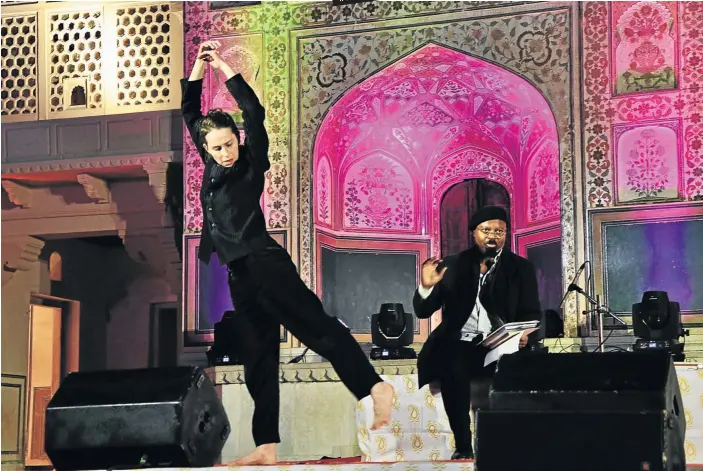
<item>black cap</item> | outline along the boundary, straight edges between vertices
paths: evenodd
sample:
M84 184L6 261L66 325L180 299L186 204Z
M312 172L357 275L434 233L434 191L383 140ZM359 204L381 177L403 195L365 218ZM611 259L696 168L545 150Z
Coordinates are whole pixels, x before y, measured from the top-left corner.
M499 220L504 221L507 225L509 222L506 211L502 207L496 206L485 206L477 211L470 219L469 228L473 232L478 225L486 221L495 220Z

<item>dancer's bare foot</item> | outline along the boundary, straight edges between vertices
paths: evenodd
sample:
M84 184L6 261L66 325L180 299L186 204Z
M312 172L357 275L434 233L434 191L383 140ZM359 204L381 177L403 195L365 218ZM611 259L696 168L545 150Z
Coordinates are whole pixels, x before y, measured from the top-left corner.
M391 384L384 382L378 382L372 388L370 394L373 401L374 420L370 430L376 430L386 425L390 422L391 411L394 393L394 389Z
M271 443L269 444L264 444L259 446L249 454L243 457L224 464L226 466L238 466L261 465L271 465L277 463L276 448L276 444Z

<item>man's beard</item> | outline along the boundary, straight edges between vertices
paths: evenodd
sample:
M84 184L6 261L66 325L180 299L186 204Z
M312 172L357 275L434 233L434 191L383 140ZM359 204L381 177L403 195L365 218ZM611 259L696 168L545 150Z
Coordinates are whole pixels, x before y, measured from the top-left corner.
M484 259L488 259L489 258L493 259L498 255L498 251L499 249L497 245L493 246L485 246L483 250L482 250L484 258Z
M483 250L483 261L488 269L489 269L495 264L496 258L498 255L498 245L494 246L486 246Z

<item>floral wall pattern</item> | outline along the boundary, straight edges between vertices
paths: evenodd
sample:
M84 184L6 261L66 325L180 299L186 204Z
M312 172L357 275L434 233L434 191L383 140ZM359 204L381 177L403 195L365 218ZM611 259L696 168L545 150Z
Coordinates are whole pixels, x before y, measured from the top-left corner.
M616 175L617 201L621 203L639 202L655 202L662 199L677 199L680 194L679 181L679 144L678 140L679 120L660 121L655 124L614 125L614 136L618 160L616 164Z
M511 190L513 218L527 228L561 217L563 277L573 277L576 263L577 216L617 205L669 204L679 201L703 201L703 5L698 2L586 2L571 4L438 1L420 2L367 2L343 6L321 3L266 2L252 7L209 10L208 2L185 2L186 74L201 41L212 38L221 40L266 105L272 165L262 203L269 228L295 229L293 248L303 279L315 287L314 227L374 233L398 231L437 238L434 202L446 186L469 175L492 178ZM427 46L441 47L460 55L464 61L483 60L526 80L546 101L556 127L556 137L539 139L548 120L529 120L511 99L502 104L498 95L469 98L473 91L459 80L419 93L432 73L422 79L406 67L407 79L384 83L381 95L348 108L333 106L356 92L370 98L387 71ZM198 233L203 219L197 199L202 168L188 138L184 144L186 176L185 232ZM368 195L356 198L375 216L355 226L336 193L365 185ZM383 135L393 145L392 152L376 152L364 133L390 117L397 110L396 130ZM203 106L235 107L222 92L220 77L207 76ZM424 126L443 150L425 146L408 130ZM571 299L566 303L567 331L574 332L576 305ZM403 182L404 189L388 197L388 189L379 190L380 181ZM394 164L375 174L373 160ZM461 119L469 114L476 124L467 127ZM575 172L584 186L574 188ZM583 118L572 111L580 102ZM418 181L427 187L427 195L418 189ZM331 151L318 152L322 141ZM335 122L326 132L323 122ZM573 76L578 70L582 85Z
M392 159L382 155L372 155L355 162L344 175L342 184L334 190L335 199L341 201L343 220L342 228L346 230L394 230L400 232L416 232L417 199L413 187L413 180L408 170Z
M677 61L675 48L678 29L677 8L676 2L659 2L643 1L639 2L616 2L611 5L612 10L613 46L614 63L613 72L616 95L648 91L664 90L676 88Z
M300 272L313 285L312 268L315 264L312 231L307 230L314 222L310 199L313 188L314 152L318 150L327 156L333 147L338 155L365 149L366 140L357 140L365 129L354 120L368 120L368 127L379 133L410 162L422 169L438 150L449 152L458 149L446 146L456 143L459 148L470 140L483 141L494 149L494 155L503 155L520 168L528 164L532 152L520 153L520 142L529 142L532 149L542 144L535 129L541 128L548 138L549 130L537 119L516 119L515 100L504 100L505 104L486 95L467 100L474 91L472 86L458 86L465 80L461 75L461 61L475 66L484 58L502 66L497 69L528 80L527 86L536 87L549 104L534 106L553 115L557 133L551 137L557 143L562 165L554 161L553 170L563 169L559 178L563 191L560 202L561 216L567 229L573 225L573 209L571 161L573 153L568 124L572 121L568 104L572 88L569 71L570 10L558 10L531 14L507 14L503 16L409 27L400 26L389 29L348 34L342 38L330 39L326 36L297 38L295 55L301 57L296 102L300 105L299 173ZM428 71L422 80L409 65L402 67L404 56L411 62L424 53L423 46L434 43L436 48L458 51L457 71ZM436 133L431 148L422 148L429 139L415 143L402 126L418 126L424 118L427 133ZM377 111L388 105L388 109L404 110L409 114L399 113L395 132L382 130L389 114L380 119ZM437 86L426 87L434 97L423 102L417 98L429 93L421 88L423 81ZM422 67L431 68L433 51L427 51ZM405 80L388 80L388 75L401 71L405 74ZM564 239L566 253L574 253L570 235ZM460 132L474 135L461 143L453 134ZM356 87L367 92L364 99L354 100ZM457 73L459 79L452 83L440 78ZM420 210L436 213L429 200ZM356 106L353 117L343 115L351 109L341 103ZM349 133L339 131L345 125L354 125ZM413 155L413 143L422 151ZM471 117L477 124L464 124ZM405 109L413 99L416 106ZM515 217L524 217L522 212Z
M663 119L680 121L680 126L670 129L676 132L678 145L676 167L681 170L680 200L703 201L703 145L701 121L703 114L703 4L696 2L642 2L619 6L619 2L584 2L582 6L583 43L584 119L583 125L586 195L589 208L609 207L621 203L631 203L632 195L624 193L620 199L616 185L625 188L618 164L628 165L630 147L622 147L613 141L618 129L631 124ZM633 38L628 50L629 60L625 60L621 38ZM629 75L625 81L617 82L633 65L641 71ZM659 56L662 50L674 51L663 63ZM627 80L643 85L625 90ZM641 57L635 52L638 47L644 47L645 53L640 49ZM623 95L619 93L640 92L636 95ZM614 24L616 29L613 36L609 34ZM672 74L668 75L667 67L673 67ZM619 156L620 148L628 154ZM671 136L668 130L661 133Z
M316 204L317 212L316 219L318 223L329 228L332 228L333 212L333 203L332 198L333 192L332 173L328 157L323 157L318 162L318 183L316 195Z
M352 222L335 200L334 189L347 188L345 178L363 167L338 163L334 153L327 153L328 163L316 164L314 151L317 134L332 105L357 84L372 85L371 77L423 47L434 43L455 51L470 63L471 56L497 65L499 69L526 80L522 87L537 89L542 101L532 104L536 111L531 117L526 104L516 105L496 94L468 101L458 81L441 90L442 107L431 101L418 102L399 127L421 125L422 119L443 130L448 145L442 159L426 163L426 181L434 177L431 168L464 169L457 179L467 178L484 160L472 160L464 143L474 138L485 141L484 149L474 149L476 155L488 155L486 149L493 144L492 156L504 156L481 174L496 172L493 179L514 182L520 194L529 192L529 181L556 174L560 186L559 201L543 204L544 196L535 190L515 215L525 226L542 220L562 219L564 262L564 276L571 276L575 270L573 160L575 151L572 130L574 122L570 105L576 85L573 78L571 23L575 8L561 4L506 3L502 2L431 2L368 2L340 7L325 3L264 2L254 7L208 10L208 3L185 2L187 74L201 40L216 38L236 48L245 78L260 82L259 91L267 111L267 127L271 140L271 164L263 203L269 228L298 228L293 249L304 281L315 287L313 224L349 226ZM382 197L365 203L376 216L359 225L358 230L398 230L418 233L436 222L424 220L436 209L428 207L430 195L414 197L421 167L402 162L395 171L406 168L411 177L403 189L387 199L394 217L383 219ZM186 141L186 233L199 233L202 223L197 197L201 169L193 148ZM412 84L398 83L387 95L399 107L412 96ZM446 121L461 114L462 108L475 110L476 132ZM203 105L228 104L217 92L216 79L208 77ZM550 165L545 153L535 160L546 144L538 135L548 133L553 153ZM349 24L372 22L365 32L349 32ZM359 106L357 119L366 119L373 107ZM391 136L400 148L409 143L399 132ZM364 153L360 145L348 156L353 162ZM552 121L539 119L540 113L550 114ZM575 303L566 309L576 311ZM488 79L484 87L494 86ZM462 130L463 136L451 134Z

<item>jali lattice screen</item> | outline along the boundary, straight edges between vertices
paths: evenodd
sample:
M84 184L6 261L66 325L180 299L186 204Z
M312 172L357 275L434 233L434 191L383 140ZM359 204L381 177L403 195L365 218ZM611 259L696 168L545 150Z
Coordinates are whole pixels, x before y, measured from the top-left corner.
M3 2L2 31L2 110L3 122L81 117L109 114L175 109L179 107L179 94L172 89L182 74L182 2L95 3L67 2L29 2L7 5Z
M23 16L3 16L1 20L1 46L2 66L0 71L2 79L2 116L31 116L37 114L37 16L32 14Z

